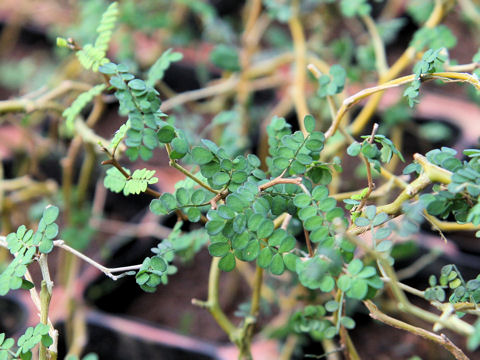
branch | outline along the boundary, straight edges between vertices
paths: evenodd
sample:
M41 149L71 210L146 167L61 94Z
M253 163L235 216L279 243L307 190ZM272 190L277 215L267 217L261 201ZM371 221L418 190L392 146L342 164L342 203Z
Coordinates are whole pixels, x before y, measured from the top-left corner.
M374 21L370 15L362 15L361 18L367 28L368 31L372 40L373 45L375 54L377 71L381 77L385 75L388 71L388 66L386 58L386 54L384 44Z
M124 274L114 275L114 273L119 273L137 270L141 268L142 264L113 268L108 268L98 263L89 257L69 246L65 244L64 240L56 240L53 242L54 246L61 248L76 256L82 260L88 263L102 272L107 276L113 280L117 280L125 275Z
M469 358L464 354L460 348L459 348L447 338L444 334L438 335L421 328L414 326L399 320L391 317L380 311L374 303L369 300L363 302L370 312L371 317L386 324L399 329L404 330L434 342L442 346L453 355L456 359L465 360L469 360Z
M263 184L258 187L259 191L263 191L278 184L294 184L300 186L302 183L302 178L298 177L299 178L284 178L280 177L283 175L280 175L280 176L273 179L268 182Z
M349 128L353 135L357 135L361 133L376 109L382 97L383 92L379 92L371 98L353 121ZM399 75L415 58L417 51L413 46L409 46L405 51L391 67L387 73L384 76L380 77L379 84L384 83L393 79ZM447 11L444 1L435 1L435 6L429 18L425 23L423 27L426 28L432 28L438 25Z

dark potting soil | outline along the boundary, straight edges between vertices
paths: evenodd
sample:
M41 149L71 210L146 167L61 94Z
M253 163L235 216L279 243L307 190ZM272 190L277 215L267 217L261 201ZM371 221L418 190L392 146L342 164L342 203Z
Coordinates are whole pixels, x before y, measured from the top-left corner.
M189 360L193 359L204 360L215 360L215 357L184 348L170 346L166 344L152 342L139 337L135 337L125 334L103 325L89 322L87 326L88 339L83 350L83 354L94 353L102 360L142 360L146 359L153 360ZM66 352L65 339L61 336L59 340L59 359L64 358ZM60 330L60 334L65 334L65 329L64 324L60 323L55 327Z
M140 289L133 277L126 277L114 282L101 276L87 288L85 295L87 300L96 308L106 312L142 319L177 331L189 335L212 341L227 342L228 338L215 321L207 310L191 304L192 299L206 300L208 293L208 279L211 257L205 248L197 254L191 264L176 264L178 268L178 273L170 276L167 285L160 285L155 293L147 293ZM222 273L220 281L221 285L220 298L222 309L232 318L239 304L248 299L249 290L238 274L234 273ZM131 261L137 254L141 260L147 256L151 256L150 248L156 246L158 241L141 244L138 240L134 243L130 243L123 249L126 253L131 252L126 256L115 256L116 263L138 263L139 260ZM137 250L140 246L149 252L141 254Z

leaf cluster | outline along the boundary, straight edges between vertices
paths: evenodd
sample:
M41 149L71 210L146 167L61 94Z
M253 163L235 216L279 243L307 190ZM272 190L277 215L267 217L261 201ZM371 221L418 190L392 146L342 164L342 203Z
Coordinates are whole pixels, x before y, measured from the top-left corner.
M93 87L89 90L79 95L68 108L63 111L62 116L66 118L66 123L67 131L73 134L74 126L74 122L76 118L87 104L91 102L95 97L102 93L106 86L105 84L100 84Z
M81 64L87 69L97 72L100 66L109 62L106 55L113 31L119 12L117 2L112 2L103 14L100 23L97 28L96 31L98 35L94 44L85 44L82 49L76 52L77 57Z
M478 152L473 149L466 150L465 154L470 157L469 161L461 161L455 157L457 153L454 149L443 147L431 151L426 154L427 159L434 164L452 172L451 181L447 188L436 186L434 188L435 192L422 195L420 198L429 214L445 219L453 215L458 222L471 222L475 224L480 224L480 207L478 204L478 198L480 195L480 164L478 161Z
M130 170L124 168L125 172L130 176L127 179L117 168L113 167L107 170L104 180L104 186L113 192L119 193L122 192L126 196L133 194L139 194L145 192L148 186L158 182L158 178L153 176L156 172L154 170L140 169L135 170L131 176L130 174Z
M22 288L29 289L33 287L32 283L23 278L27 270L28 265L32 263L35 256L39 253L49 253L53 248L53 239L58 235L58 227L55 221L58 216L59 212L58 208L54 206L49 206L44 209L42 217L39 222L37 231L29 230L23 225L18 228L16 232L8 234L6 238L8 248L11 254L14 255L14 259L9 263L7 267L0 275L0 295L5 295L11 290Z
M415 75L415 79L405 90L403 94L407 99L410 107L412 107L420 101L418 99L420 86L422 81L422 76L426 74L432 73L439 70L446 58L443 52L443 48L437 48L436 50L430 49L426 51L422 57L422 60L415 65L413 70Z
M161 144L166 144L171 142L177 136L174 127L170 125L162 119L167 116L160 109L161 102L158 96L158 92L144 81L135 77L134 75L128 72L128 68L122 64L118 65L111 62L100 67L99 71L106 75L110 76L110 83L115 90L115 95L119 101L120 107L120 112L128 114L128 120L125 128L123 124L112 141L116 147L124 135L125 144L128 148L126 153L131 160L136 160L139 155L142 159L147 160L151 158L153 154L153 150Z
M480 299L480 274L474 279L465 282L457 267L453 264L442 266L440 277L438 278L434 275L429 276L429 286L424 292L426 300L444 302L446 298L446 291L449 289L451 293L448 300L451 303L468 302L479 303Z
M16 341L12 338L6 338L5 333L0 333L0 360L7 360L13 357L16 359L27 360L32 359L32 349L40 343L46 347L52 346L53 340L49 334L49 326L45 324L40 323L33 327L29 327L25 330L24 334L20 336L17 342L18 351L12 351Z
M389 163L394 154L398 156L404 162L404 157L396 147L392 141L383 135L374 135L372 143L371 136L361 136L365 140L361 143L354 141L347 149L347 153L351 156L357 156L361 153L374 167L378 171L380 171L381 163ZM378 144L380 145L380 150L377 145Z
M346 274L340 276L337 281L337 285L340 290L346 293L347 296L354 299L361 300L371 298L375 295L376 291L383 288L383 283L376 271L375 267L371 266L365 266L360 259L353 259L348 265Z
M346 72L342 66L337 64L330 66L329 75L323 73L318 79L318 83L319 87L317 91L318 96L322 97L331 96L342 92L344 88L346 79Z

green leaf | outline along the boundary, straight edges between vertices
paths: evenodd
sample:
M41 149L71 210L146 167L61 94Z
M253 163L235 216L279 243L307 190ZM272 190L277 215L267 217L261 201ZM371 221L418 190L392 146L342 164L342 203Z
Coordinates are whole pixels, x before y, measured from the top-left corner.
M335 283L334 279L330 276L324 276L319 286L320 290L324 292L328 292L332 291L335 285Z
M392 231L390 228L386 227L376 230L374 234L374 238L377 240L383 240L390 236L392 232Z
M310 235L310 240L315 243L318 243L323 241L328 237L329 233L329 228L326 226L322 226L313 231L312 232Z
M296 241L294 237L290 235L288 235L283 239L279 248L278 249L279 253L283 253L288 252L294 249L295 245L296 245Z
M174 150L170 155L171 158L176 159L182 158L187 152L188 150L188 143L183 139L176 137L171 142L172 149Z
M218 172L213 176L212 181L215 185L220 186L222 186L226 184L230 181L230 177L227 173L223 172Z
M278 253L273 256L269 269L270 268L271 273L275 275L280 275L284 273L285 267L282 256Z
M52 251L54 244L53 246L53 241L52 241L48 239L44 239L40 244L39 249L40 252L46 254L50 253Z
M255 260L258 256L260 251L260 247L258 242L254 240L251 240L243 251L243 256L245 261L251 261Z
M100 94L105 90L106 86L105 84L100 84L83 93L78 96L68 108L63 111L62 116L65 117L67 129L73 134L74 128L74 123L76 119L88 103L90 103L94 98Z
M264 269L269 267L271 262L272 262L273 254L269 247L266 247L261 250L257 259L257 263L261 268L265 268Z
M367 266L365 267L356 275L360 278L369 278L373 276L377 275L376 269L374 267L370 266Z
M358 217L360 218L355 219L355 224L360 227L368 226L370 225L370 221L366 218L362 217Z
M211 256L219 257L223 257L225 255L230 251L230 247L228 243L226 242L217 242L213 243L208 246L208 250Z
M139 79L134 79L128 82L128 85L131 89L141 91L146 90L146 85L144 81Z
M293 201L294 205L298 207L299 208L303 208L311 204L311 200L312 200L310 196L304 193L300 193L296 195Z
M44 209L42 217L46 225L54 223L57 218L59 214L59 210L58 207L51 205L49 205Z
M235 72L241 70L240 65L238 53L236 48L222 44L215 47L210 54L210 61L216 66L222 69L229 71Z
M215 235L221 232L225 226L225 221L221 220L210 220L205 226L206 229L209 235Z
M150 265L153 270L163 272L167 270L167 264L164 259L161 258L157 256L155 256L151 258Z
M257 213L253 213L248 219L248 228L250 231L254 231L256 232L259 228L261 223L264 219L264 218L261 214Z
M296 270L296 265L298 257L295 254L291 253L286 253L288 254L283 254L283 257L284 263L287 269L293 272L297 271Z
M348 296L355 299L362 300L366 297L368 290L368 284L365 280L361 279L355 279L352 283L350 288L347 292L347 296Z
M305 128L308 133L312 133L315 129L315 120L313 116L311 115L306 115L304 118L304 124Z
M235 268L236 264L236 260L234 254L230 252L221 258L218 265L221 270L227 272L231 271Z
M201 216L201 211L197 208L192 207L187 209L186 213L188 217L188 219L192 222L197 222L200 220Z
M348 329L354 329L356 324L355 325L355 321L351 318L346 316L342 316L340 321L343 326Z
M169 210L168 209L163 202L159 199L153 199L151 202L149 207L152 212L157 215L164 215L168 214Z
M199 205L203 203L205 201L206 197L205 191L202 189L197 189L192 193L191 200L194 205Z
M372 224L375 227L380 225L384 223L389 220L389 216L385 213L382 212L382 213L377 214L374 218Z
M160 130L158 130L157 134L158 140L162 143L169 143L175 138L176 134L175 135L175 130L172 126L168 125L164 125Z
M345 292L349 290L351 286L352 282L352 278L346 275L343 275L339 277L337 281L337 285L340 290Z
M236 215L236 213L231 209L227 206L222 204L218 207L217 211L220 217L221 217L228 220L233 219Z
M385 252L389 251L392 247L393 246L393 242L389 240L385 240L378 244L375 249L379 252Z
M372 205L365 207L365 214L368 220L372 221L375 217L376 213L376 206Z
M328 188L324 186L317 186L313 189L312 194L312 198L316 201L320 201L328 197Z
M362 144L357 142L353 142L352 145L351 143L347 149L347 154L353 157L358 156L360 153L362 146Z
M194 147L192 150L192 157L195 163L199 165L203 165L209 163L212 159L213 161L213 154L208 150L202 147Z
M248 154L247 156L247 160L251 166L255 167L253 168L258 168L261 164L261 162L259 158L256 155L252 154Z
M286 169L289 165L290 164L290 160L286 158L282 157L278 157L273 160L273 165L281 170L282 170Z
M257 230L257 234L259 238L268 238L273 232L274 228L274 224L272 220L268 219L263 219L259 225L259 227Z
M359 273L363 268L363 264L361 260L359 259L353 259L348 266L348 272L353 275L355 275Z
M323 226L323 217L318 216L315 216L311 217L304 222L304 226L306 230L311 231L317 230Z
M341 10L343 14L347 17L360 16L369 14L371 10L371 8L370 4L368 4L367 0L341 0Z

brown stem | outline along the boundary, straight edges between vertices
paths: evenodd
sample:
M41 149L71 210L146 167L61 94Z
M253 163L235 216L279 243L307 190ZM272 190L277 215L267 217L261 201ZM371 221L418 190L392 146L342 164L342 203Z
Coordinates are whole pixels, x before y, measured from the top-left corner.
M311 243L309 235L309 233L304 227L304 233L306 242L309 255L309 257L313 257L314 255L313 249Z
M263 191L278 184L291 184L300 185L303 179L299 178L284 178L280 177L283 175L280 175L280 176L266 183L261 185L258 187L259 191Z

